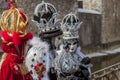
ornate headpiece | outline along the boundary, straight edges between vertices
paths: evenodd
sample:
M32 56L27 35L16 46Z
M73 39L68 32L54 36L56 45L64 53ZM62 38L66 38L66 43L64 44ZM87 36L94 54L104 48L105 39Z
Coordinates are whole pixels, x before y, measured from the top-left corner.
M48 3L45 3L43 0L43 2L37 5L34 12L34 17L33 21L35 21L39 29L40 33L40 35L41 33L43 37L47 38L48 37L52 37L62 34L62 33L59 27L58 28L58 23L59 19L58 21L57 16L58 14L56 9L52 4Z
M1 33L1 38L3 42L1 46L1 47L4 52L11 53L13 52L14 54L14 49L12 47L14 45L18 45L17 46L21 44L25 45L22 43L25 42L32 38L32 34L26 31L26 28L28 24L28 19L24 12L23 11L18 9L16 4L15 1L16 0L10 0L8 10L4 11L1 17L0 22L0 26L2 30ZM12 45L12 46L10 46L8 45ZM21 49L20 51L22 51Z
M1 17L0 23L1 29L6 31L10 33L15 32L20 32L24 34L26 33L26 29L28 22L28 18L27 17L22 10L18 10L17 6L16 5L15 0L10 0L10 4L9 7L11 8L3 12L2 16Z
M79 29L81 24L83 23L79 21L79 20L75 15L75 14L70 13L66 15L63 19L61 24L61 28L63 32L63 39L75 39L79 38L78 29Z

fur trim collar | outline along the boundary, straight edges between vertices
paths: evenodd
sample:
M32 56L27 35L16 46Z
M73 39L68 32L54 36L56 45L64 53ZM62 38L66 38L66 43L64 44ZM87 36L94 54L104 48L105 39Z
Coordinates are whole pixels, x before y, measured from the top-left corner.
M43 41L38 37L33 37L32 41L31 39L29 43L29 44L33 46L36 46L41 48L46 52L50 51L49 50L49 44L47 42Z

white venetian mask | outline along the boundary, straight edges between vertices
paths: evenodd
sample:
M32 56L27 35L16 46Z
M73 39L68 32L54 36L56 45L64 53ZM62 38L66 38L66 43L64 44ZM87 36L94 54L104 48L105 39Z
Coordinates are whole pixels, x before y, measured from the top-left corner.
M72 40L67 40L66 43L68 46L68 50L71 54L72 53L76 52L78 45L78 41L75 39L70 39Z

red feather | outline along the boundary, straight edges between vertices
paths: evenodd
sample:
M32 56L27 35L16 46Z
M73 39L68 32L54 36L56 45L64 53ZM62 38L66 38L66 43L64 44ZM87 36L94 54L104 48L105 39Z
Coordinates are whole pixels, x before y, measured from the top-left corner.
M33 34L29 32L22 38L22 41L28 41L28 40L33 38Z
M16 45L20 45L21 44L21 40L19 32L13 32L13 43Z
M1 35L4 39L4 40L8 42L11 41L12 37L8 35L7 31L3 31L2 30Z
M27 35L29 39L32 39L33 38L33 34L30 32L28 32Z

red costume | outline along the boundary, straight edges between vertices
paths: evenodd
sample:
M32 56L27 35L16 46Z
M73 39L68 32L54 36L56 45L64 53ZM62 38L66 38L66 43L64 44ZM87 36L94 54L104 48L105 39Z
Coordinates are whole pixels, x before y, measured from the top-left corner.
M2 42L1 47L5 55L6 55L5 58L2 63L0 67L0 80L33 80L25 65L24 64L24 60L25 54L24 54L26 42L30 39L32 38L32 34L28 32L26 32L26 27L28 23L28 19L27 18L23 12L23 11L18 10L15 5L15 2L14 0L11 0L12 3L14 3L10 9L4 12L1 18L0 23L1 29L2 27L1 36ZM10 24L9 19L12 20ZM6 26L7 22L9 25ZM10 19L11 18L13 19Z

